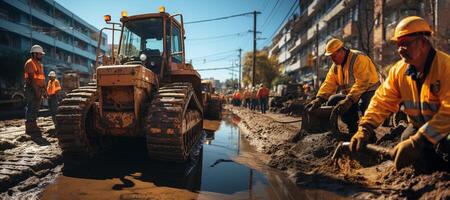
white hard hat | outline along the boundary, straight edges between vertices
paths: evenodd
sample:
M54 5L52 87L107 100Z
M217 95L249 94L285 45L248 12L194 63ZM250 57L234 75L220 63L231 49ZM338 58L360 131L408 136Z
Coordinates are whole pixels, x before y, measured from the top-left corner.
M40 53L45 54L44 50L43 49L40 45L33 45L31 48L30 53Z
M48 75L50 77L56 77L56 73L54 71L50 71Z

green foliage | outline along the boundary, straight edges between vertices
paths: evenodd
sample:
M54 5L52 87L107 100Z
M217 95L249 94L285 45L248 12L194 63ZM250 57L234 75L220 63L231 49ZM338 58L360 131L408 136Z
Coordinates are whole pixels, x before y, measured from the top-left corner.
M277 77L272 81L272 85L278 85L282 84L286 85L290 82L293 82L294 81L293 78L286 74L284 74L282 75Z
M271 88L273 82L276 78L280 76L280 74L277 63L277 61L274 57L268 58L268 51L260 51L256 53L256 62L255 69L256 73L255 84L259 84L262 83L269 88ZM243 82L245 86L252 85L252 52L247 52L244 57L243 70Z

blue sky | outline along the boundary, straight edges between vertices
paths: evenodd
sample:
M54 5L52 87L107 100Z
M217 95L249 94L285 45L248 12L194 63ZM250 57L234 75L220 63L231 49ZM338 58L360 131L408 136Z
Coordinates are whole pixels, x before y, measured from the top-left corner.
M254 11L262 12L257 18L257 31L263 32L258 37L267 39L258 40L258 50L269 44L274 32L280 25L295 2L295 12L298 12L298 0L113 0L55 0L57 2L89 23L98 28L106 26L103 20L103 15L110 14L113 21L119 21L121 11L125 10L131 15L158 12L159 6L165 6L168 13L172 14L179 13L183 14L185 22L222 17ZM193 24L185 24L186 34L186 61L192 60L193 66L198 69L225 67L229 67L234 63L238 63L238 53L237 49L241 48L245 52L252 51L252 34L248 31L253 29L253 15L246 16L217 21ZM224 69L213 71L200 71L202 78L208 78L213 77L220 80L231 78L231 70ZM234 77L238 76L235 72Z

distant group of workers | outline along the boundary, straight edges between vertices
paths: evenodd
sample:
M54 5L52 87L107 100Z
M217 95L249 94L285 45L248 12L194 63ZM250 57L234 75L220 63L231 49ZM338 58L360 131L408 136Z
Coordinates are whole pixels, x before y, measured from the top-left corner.
M26 61L24 68L24 80L25 82L24 87L26 99L26 109L25 113L26 123L26 133L29 134L42 133L36 122L41 104L43 98L47 98L50 112L51 113L53 122L56 124L55 117L57 111L58 105L58 93L62 90L59 82L56 78L56 74L54 71L50 71L48 75L48 82L49 83L45 84L45 78L43 66L41 61L45 53L43 49L40 45L33 45L30 50L31 58Z
M232 100L232 104L235 106L242 106L251 110L254 111L258 109L261 113L265 114L268 109L269 93L270 92L268 88L264 86L264 84L260 83L258 89L254 88L255 87L245 89L241 91L237 90L233 93Z

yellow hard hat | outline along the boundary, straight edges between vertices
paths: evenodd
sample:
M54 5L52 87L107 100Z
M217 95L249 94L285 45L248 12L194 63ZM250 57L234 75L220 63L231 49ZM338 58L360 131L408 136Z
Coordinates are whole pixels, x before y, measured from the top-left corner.
M394 36L390 39L393 41L397 41L399 37L405 36L410 34L422 32L430 34L432 33L432 30L430 26L423 18L416 16L411 16L405 18L399 22L395 29Z
M334 39L329 40L326 45L326 49L325 54L327 56L329 56L344 46L344 43L340 40L336 38L332 38Z

